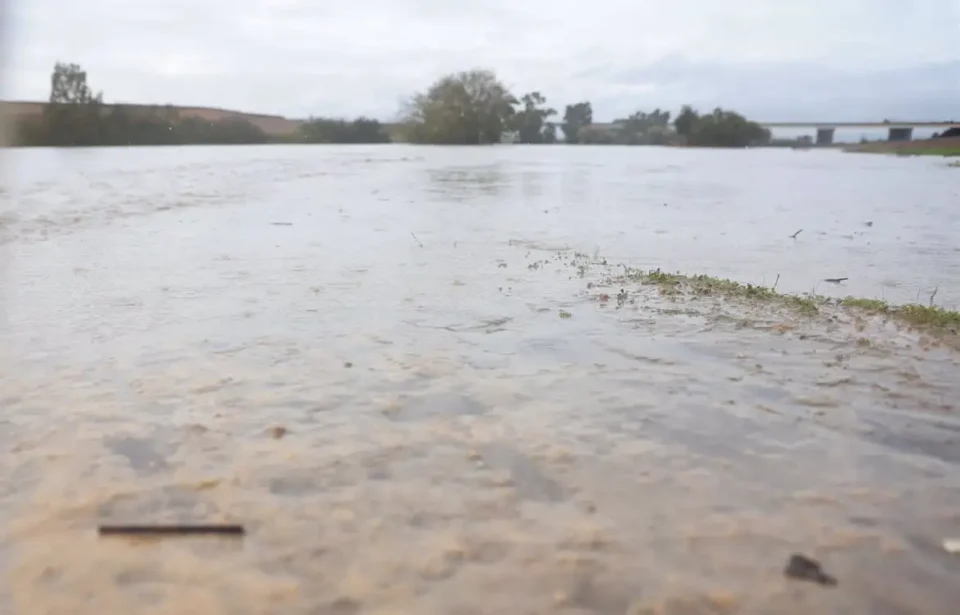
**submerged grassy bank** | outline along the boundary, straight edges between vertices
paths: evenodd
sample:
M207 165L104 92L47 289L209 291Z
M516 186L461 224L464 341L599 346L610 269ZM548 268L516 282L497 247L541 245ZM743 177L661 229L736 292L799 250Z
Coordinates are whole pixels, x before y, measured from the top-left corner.
M779 293L772 287L757 286L705 275L668 274L658 270L644 272L628 270L620 279L659 287L661 293L696 297L711 295L727 298L774 303L802 314L811 315L819 313L822 307L838 307L865 315L881 315L925 332L943 334L957 334L960 330L960 312L946 309L935 305L910 304L897 306L881 300L851 297L835 299L814 294L796 295Z
M854 147L844 148L844 151L850 153L861 153L890 154L900 156L923 156L946 157L960 157L960 146L954 147L930 148L912 148L907 146L890 149L875 149Z
M920 148L914 149L907 147L899 149L895 152L897 155L910 156L932 156L949 157L960 156L960 146L954 147L932 148Z
M618 289L615 298L618 305L633 301L645 286L656 288L659 295L692 300L708 298L745 302L750 305L768 305L788 310L799 316L813 317L828 311L835 315L838 310L860 318L879 317L929 335L956 338L960 332L960 312L935 305L936 290L929 296L927 305L916 303L896 305L878 299L851 297L839 299L816 294L815 290L801 295L777 292L776 288L779 278L770 286L757 285L701 274L668 273L658 269L644 271L624 265L615 266L595 257L591 259L581 253L576 253L568 263L577 270L579 276L585 278L591 269L600 274L596 282L588 282L588 289ZM594 296L601 302L610 301L612 293L598 292Z
M945 157L960 156L960 138L953 137L939 138L901 142L891 142L887 141L866 143L844 147L844 152L861 153L875 153L892 154L906 156L936 156Z

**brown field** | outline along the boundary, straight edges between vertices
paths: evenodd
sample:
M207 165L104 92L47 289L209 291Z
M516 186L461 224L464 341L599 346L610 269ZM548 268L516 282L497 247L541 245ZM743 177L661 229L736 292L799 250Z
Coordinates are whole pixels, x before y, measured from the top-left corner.
M223 109L204 107L180 106L172 105L181 118L193 117L209 121L216 121L226 119L243 119L250 122L268 134L277 136L291 134L296 130L303 120L291 119L275 115L255 114ZM45 103L39 102L11 101L1 101L0 106L3 114L11 121L39 116L42 112ZM146 105L118 103L105 105L107 110L119 107L123 107L132 112L151 112L164 109L165 105Z

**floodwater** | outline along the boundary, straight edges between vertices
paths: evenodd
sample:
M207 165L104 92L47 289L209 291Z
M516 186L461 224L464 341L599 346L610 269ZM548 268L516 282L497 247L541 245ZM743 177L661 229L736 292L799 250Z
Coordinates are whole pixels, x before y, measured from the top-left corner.
M616 264L718 275L793 291L960 305L960 173L940 161L810 151L707 151L648 148L277 147L7 150L0 210L0 500L0 610L14 613L273 614L478 614L955 613L960 596L960 558L943 550L942 540L960 537L960 354L946 343L838 311L807 319L766 306L670 300L649 287L625 289L628 301L600 301L598 282ZM98 539L98 523L243 522L244 538ZM784 578L782 569L793 552L815 557L839 583L833 588Z

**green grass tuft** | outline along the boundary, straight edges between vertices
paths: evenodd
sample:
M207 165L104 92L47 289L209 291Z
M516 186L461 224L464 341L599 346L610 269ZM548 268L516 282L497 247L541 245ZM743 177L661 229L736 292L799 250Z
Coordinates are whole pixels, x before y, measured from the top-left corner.
M877 299L850 297L839 300L817 295L813 293L800 295L781 293L770 287L743 283L732 280L702 274L692 275L665 272L659 269L645 271L621 265L622 274L605 276L600 284L622 288L617 295L617 305L636 302L623 287L634 285L655 286L661 295L693 298L710 297L737 299L744 301L776 304L806 316L816 315L825 307L835 307L865 315L880 315L922 331L934 334L960 334L960 312L937 307L912 304L896 306ZM585 253L575 253L567 263L583 278L591 270L590 266L606 267L609 272L614 266L605 260L590 259ZM560 318L571 318L571 313L561 310ZM587 288L594 286L592 281Z
M874 299L847 297L841 301L841 304L848 307L857 308L870 313L876 313L881 314L890 312L890 306L885 301Z
M646 272L627 269L623 280L660 287L661 293L670 295L687 294L694 296L707 296L734 297L751 300L776 302L805 314L814 314L818 312L818 304L824 302L823 298L810 297L777 293L774 289L763 286L742 283L731 280L701 274L692 276L655 270Z

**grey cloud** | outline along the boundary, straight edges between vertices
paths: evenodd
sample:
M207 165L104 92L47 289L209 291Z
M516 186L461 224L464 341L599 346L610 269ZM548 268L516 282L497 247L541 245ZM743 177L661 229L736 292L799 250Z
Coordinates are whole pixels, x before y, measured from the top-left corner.
M623 85L652 84L660 105L675 108L685 102L708 108L719 106L738 109L753 117L770 121L813 121L827 118L843 121L879 120L885 118L920 119L943 119L960 116L960 61L917 64L908 68L864 70L842 70L819 64L797 62L728 64L689 61L679 56L669 56L646 66L620 72L607 72L607 82ZM616 97L607 100L613 113L622 113L625 101Z
M56 60L76 61L87 69L94 87L104 90L107 100L209 105L296 116L323 114L393 116L400 100L447 71L477 67L492 67L516 91L541 90L554 106L590 99L601 119L653 106L675 108L686 101L707 108L720 105L739 109L752 116L778 119L890 115L939 117L956 106L960 81L960 48L955 41L960 28L960 1L942 0L908 3L885 0L806 0L796 3L752 0L644 2L637 0L458 0L354 0L346 2L295 0L84 0L22 0L11 6L14 26L11 64L7 65L6 96L16 98L45 98L50 68Z

